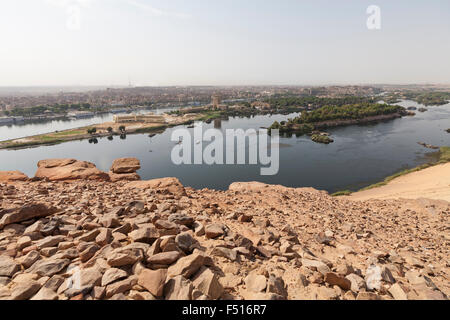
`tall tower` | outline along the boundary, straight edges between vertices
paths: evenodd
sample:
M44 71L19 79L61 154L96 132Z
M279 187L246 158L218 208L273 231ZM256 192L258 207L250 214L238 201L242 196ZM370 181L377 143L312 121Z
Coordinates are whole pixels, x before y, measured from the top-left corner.
M221 103L221 96L218 94L214 94L212 97L212 104L213 108L218 109Z

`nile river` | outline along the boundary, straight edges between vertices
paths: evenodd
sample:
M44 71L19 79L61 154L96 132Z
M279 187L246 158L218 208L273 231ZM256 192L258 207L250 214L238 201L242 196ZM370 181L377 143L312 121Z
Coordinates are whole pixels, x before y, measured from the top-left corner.
M16 150L0 150L0 170L20 170L32 177L36 170L36 164L39 160L49 158L74 158L93 162L102 170L108 171L113 159L124 157L135 157L140 159L142 167L139 173L143 180L162 177L177 177L184 185L199 188L227 189L230 183L237 181L257 181L294 187L312 187L333 192L346 189L355 190L379 181L396 172L422 164L435 157L435 151L417 145L419 141L439 146L450 145L450 134L443 131L450 127L450 104L437 107L427 107L428 111L423 113L416 112L416 116L403 118L371 125L343 127L328 130L336 142L328 145L313 143L308 136L285 138L280 138L279 152L280 156L280 168L278 174L271 176L260 176L260 165L176 165L171 162L170 154L175 144L170 139L173 127L151 138L147 134L129 135L124 139L116 137L111 141L106 138L99 139L97 144L90 143L86 140L69 142L58 145ZM231 118L221 121L220 128L216 122L216 130L223 131L230 128L257 129L261 126L268 126L276 120L281 121L296 115L288 115L256 116L252 118ZM52 122L45 124L27 125L26 130L18 126L0 127L1 140L9 138L64 129L68 128L69 123ZM69 127L84 125L109 120L110 115L96 119L78 120ZM404 101L400 105L421 107L414 102ZM214 123L203 125L204 129L214 128Z

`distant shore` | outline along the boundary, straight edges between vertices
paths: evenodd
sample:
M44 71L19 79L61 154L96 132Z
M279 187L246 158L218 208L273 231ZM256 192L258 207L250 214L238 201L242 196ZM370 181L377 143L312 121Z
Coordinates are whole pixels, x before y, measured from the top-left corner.
M33 147L43 145L53 145L71 141L80 140L92 139L113 136L158 132L174 126L189 124L201 118L200 115L193 116L175 117L167 116L167 123L120 123L108 122L70 129L31 136L4 141L0 142L0 149L10 149L14 150ZM92 134L88 134L88 129L96 128L96 133ZM125 126L126 130L123 132L119 131L121 126ZM110 133L108 130L109 126L112 130Z

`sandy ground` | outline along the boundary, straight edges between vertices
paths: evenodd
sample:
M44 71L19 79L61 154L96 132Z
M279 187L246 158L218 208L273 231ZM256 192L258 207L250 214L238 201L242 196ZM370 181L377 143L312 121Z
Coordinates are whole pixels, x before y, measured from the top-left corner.
M381 187L354 193L347 198L354 200L381 199L393 199L398 198L413 199L424 198L450 201L450 163L434 166L426 169L402 176L390 182L386 185Z

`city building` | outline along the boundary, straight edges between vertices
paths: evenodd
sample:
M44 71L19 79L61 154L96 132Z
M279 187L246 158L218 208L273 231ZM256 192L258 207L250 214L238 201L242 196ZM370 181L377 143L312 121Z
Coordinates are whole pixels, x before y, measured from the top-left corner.
M161 115L150 114L138 115L133 114L129 115L114 115L112 120L116 123L132 123L136 122L149 123L160 123L165 124L166 122L165 118Z

